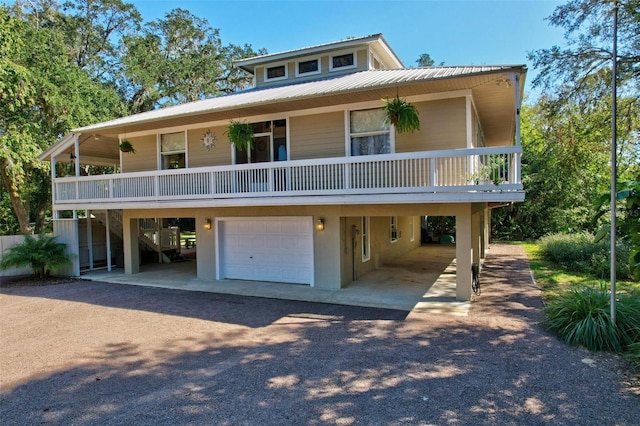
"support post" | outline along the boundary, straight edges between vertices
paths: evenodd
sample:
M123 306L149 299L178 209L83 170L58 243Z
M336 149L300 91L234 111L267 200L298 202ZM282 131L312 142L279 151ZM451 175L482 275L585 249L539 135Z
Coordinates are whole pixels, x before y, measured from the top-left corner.
M471 298L471 279L472 281L471 267L473 255L472 238L472 218L470 205L463 205L459 213L455 215L456 221L456 298L459 300L469 301Z

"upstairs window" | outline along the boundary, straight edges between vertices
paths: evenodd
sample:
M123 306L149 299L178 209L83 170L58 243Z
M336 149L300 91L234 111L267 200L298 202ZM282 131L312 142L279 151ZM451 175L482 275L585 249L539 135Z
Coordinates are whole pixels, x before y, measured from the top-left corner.
M320 74L321 70L320 71L319 59L313 59L311 60L301 61L297 63L296 74L298 76L304 76L309 75Z
M354 52L337 55L331 56L330 65L330 71L336 71L345 69L354 68L357 66Z
M160 134L160 145L161 167L163 169L177 169L186 167L186 140L184 132L176 132L178 133Z
M353 111L350 112L350 149L352 156L383 154L387 154L392 152L391 145L391 134L389 125L385 121L385 113L381 108L367 110Z
M288 78L287 68L285 64L271 67L267 67L265 71L265 81L270 81L283 80Z

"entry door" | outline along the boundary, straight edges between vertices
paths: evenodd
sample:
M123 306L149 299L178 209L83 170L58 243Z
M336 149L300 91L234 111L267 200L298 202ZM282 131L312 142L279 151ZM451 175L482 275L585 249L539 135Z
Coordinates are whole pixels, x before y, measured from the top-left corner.
M250 280L289 283L312 284L313 274L313 222L311 217L291 217L257 218L232 218L218 220L219 278Z

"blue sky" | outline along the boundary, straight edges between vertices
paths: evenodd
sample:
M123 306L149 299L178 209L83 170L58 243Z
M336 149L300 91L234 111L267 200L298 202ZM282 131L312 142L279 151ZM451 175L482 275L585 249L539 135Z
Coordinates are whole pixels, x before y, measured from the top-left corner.
M345 39L350 36L360 36L381 33L406 66L414 66L421 53L429 53L436 63L443 62L447 65L527 64L530 70L528 78L529 83L535 73L526 57L529 51L563 44L563 32L544 21L562 1L540 0L511 0L507 1L487 0L466 1L458 0L435 1L315 0L276 1L272 0L253 1L245 0L228 1L216 0L134 0L145 21L157 19L176 7L187 9L197 16L206 18L211 26L219 29L223 43L250 44L255 48L265 48L272 53Z

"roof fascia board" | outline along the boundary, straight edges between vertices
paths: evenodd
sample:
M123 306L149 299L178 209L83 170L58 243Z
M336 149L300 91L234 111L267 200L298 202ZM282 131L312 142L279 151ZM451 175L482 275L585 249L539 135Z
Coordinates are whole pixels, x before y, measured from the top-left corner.
M41 161L45 161L49 158L55 157L59 155L64 151L69 148L75 145L75 137L81 135L81 133L70 133L62 139L56 143L51 146L37 157Z

